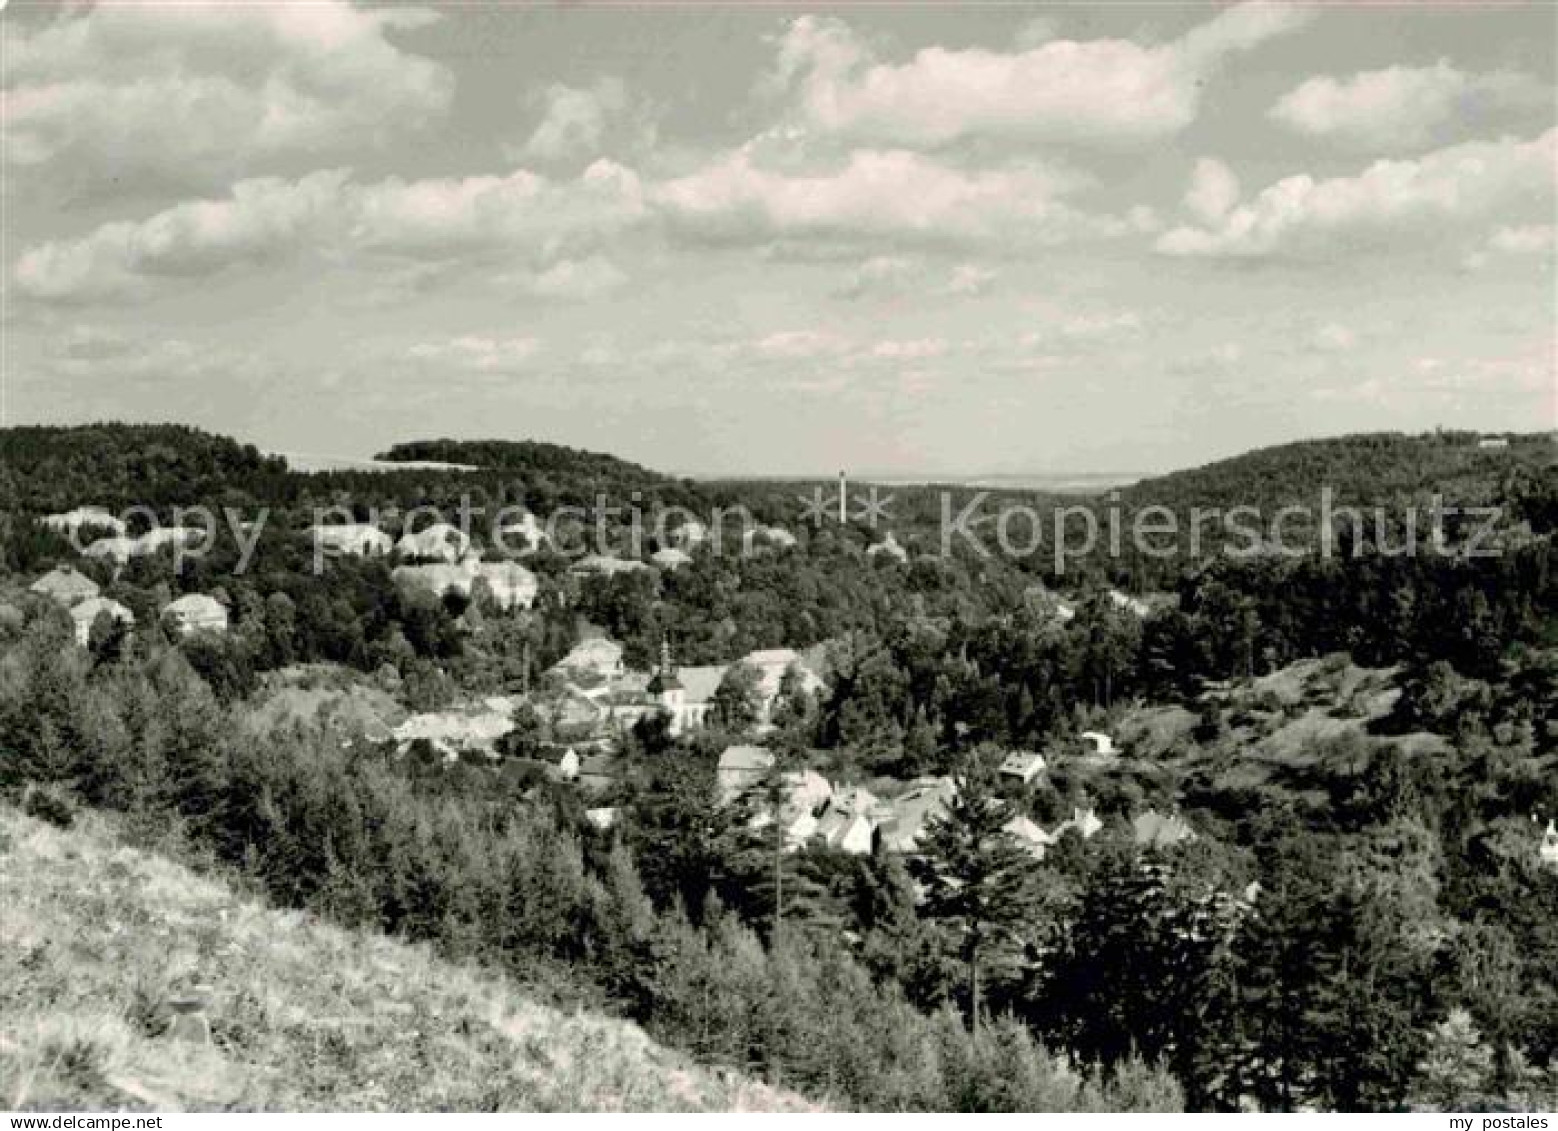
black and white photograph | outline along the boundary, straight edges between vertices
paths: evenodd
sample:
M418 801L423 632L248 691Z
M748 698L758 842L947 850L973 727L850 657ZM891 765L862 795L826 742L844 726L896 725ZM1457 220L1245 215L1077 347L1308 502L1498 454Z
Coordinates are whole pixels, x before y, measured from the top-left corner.
M1163 1125L1189 1112L1350 1120L1396 1112L1427 1131L1558 1131L1558 3L1403 0L854 0L0 0L0 1107L6 1128L192 1131L240 1112L387 1117L408 1128L491 1113L1045 1113L1058 1127Z

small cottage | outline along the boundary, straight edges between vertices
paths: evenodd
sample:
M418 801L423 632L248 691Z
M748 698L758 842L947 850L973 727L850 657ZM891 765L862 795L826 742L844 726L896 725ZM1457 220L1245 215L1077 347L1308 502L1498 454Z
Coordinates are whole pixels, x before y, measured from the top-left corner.
M204 594L186 594L164 607L162 615L180 636L185 636L197 631L226 632L230 623L227 609L214 598Z
M67 608L80 602L98 596L99 588L94 581L67 565L56 568L42 576L29 587L31 592L47 596Z

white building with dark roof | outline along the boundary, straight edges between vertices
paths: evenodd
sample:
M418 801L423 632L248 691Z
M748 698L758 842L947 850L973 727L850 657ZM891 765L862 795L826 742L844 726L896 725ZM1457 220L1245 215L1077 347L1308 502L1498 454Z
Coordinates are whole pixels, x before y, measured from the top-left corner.
M198 593L185 595L171 602L163 608L162 615L172 626L179 635L184 636L197 631L226 632L229 626L229 611L213 597Z

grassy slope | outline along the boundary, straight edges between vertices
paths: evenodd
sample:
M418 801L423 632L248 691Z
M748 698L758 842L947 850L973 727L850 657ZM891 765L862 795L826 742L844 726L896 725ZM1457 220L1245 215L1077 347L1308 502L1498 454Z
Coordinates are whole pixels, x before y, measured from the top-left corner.
M796 1110L805 1102L726 1074L690 1065L625 1022L562 1013L527 1001L495 977L436 959L425 949L262 907L166 859L121 846L106 819L89 813L66 832L0 807L0 1108L392 1110ZM209 987L211 1044L175 1041L164 1036L166 1001L199 982Z

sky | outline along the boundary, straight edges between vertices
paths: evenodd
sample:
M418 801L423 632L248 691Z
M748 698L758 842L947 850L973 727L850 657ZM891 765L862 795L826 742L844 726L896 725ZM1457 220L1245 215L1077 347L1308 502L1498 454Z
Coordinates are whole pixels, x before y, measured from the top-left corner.
M1364 430L1531 430L1558 426L1555 362L1556 7L1129 3L1046 5L363 6L342 2L41 5L12 0L0 15L3 38L3 422L187 421L279 451L361 457L413 437L538 439L592 449L686 474L801 475L848 469L899 475L1146 472L1196 465L1266 444Z

